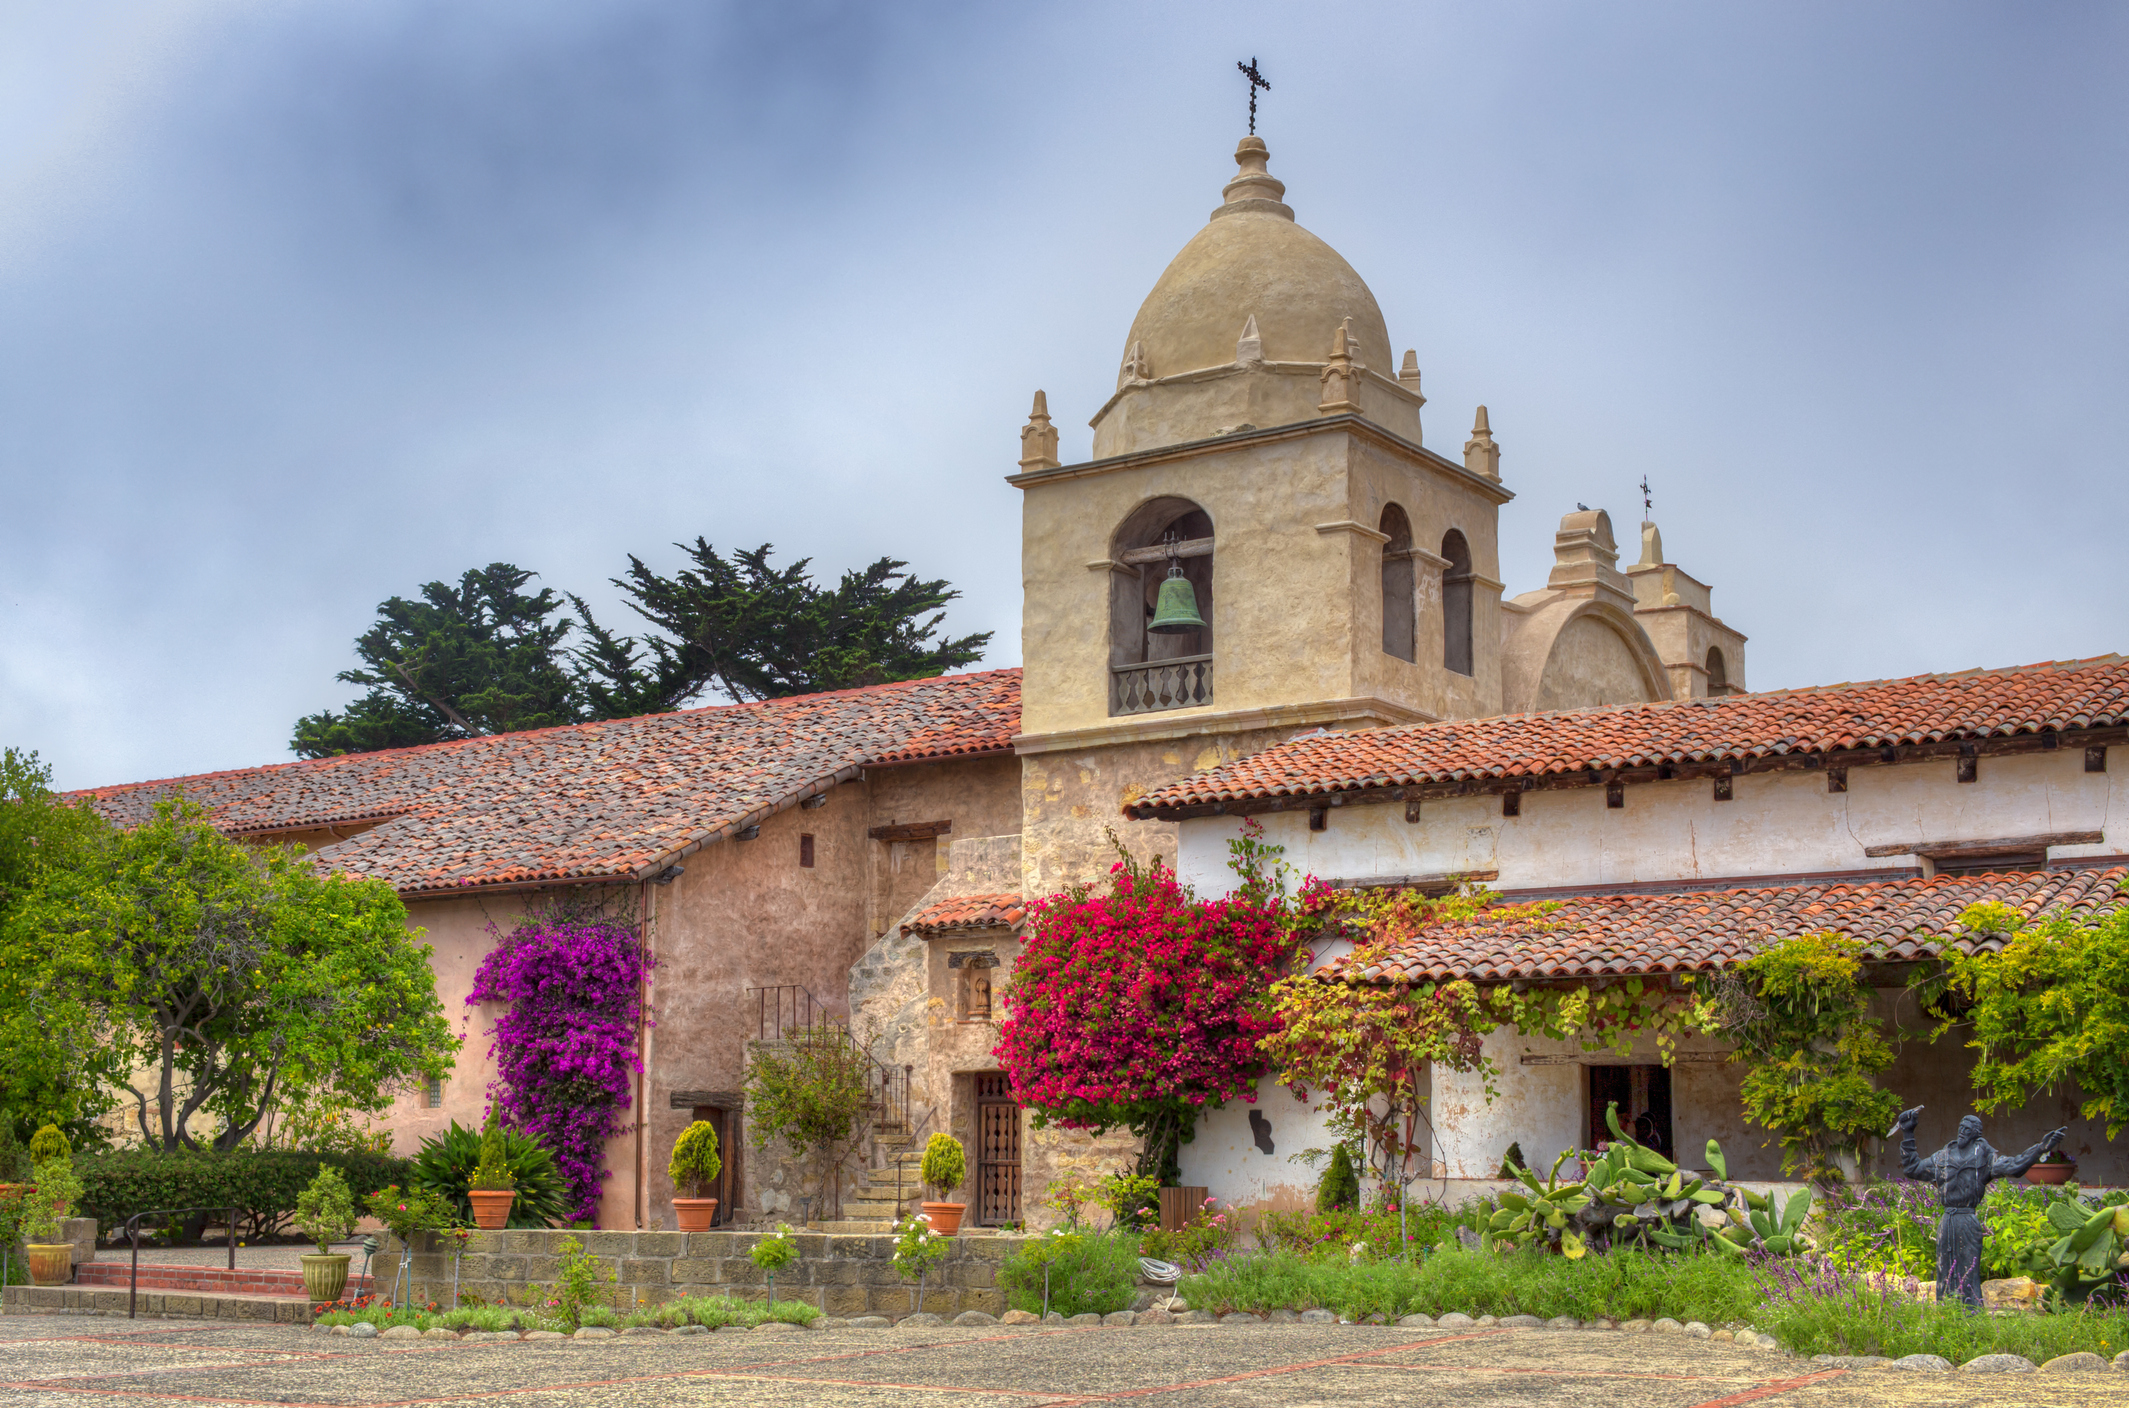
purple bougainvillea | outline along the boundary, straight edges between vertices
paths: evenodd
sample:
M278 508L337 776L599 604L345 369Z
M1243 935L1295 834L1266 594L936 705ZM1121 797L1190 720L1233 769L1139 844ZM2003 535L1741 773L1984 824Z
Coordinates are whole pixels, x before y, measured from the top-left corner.
M467 1003L510 1003L490 1029L490 1053L497 1061L498 1081L492 1092L504 1121L536 1138L552 1152L574 1199L573 1220L596 1220L607 1141L624 1131L633 1077L641 1072L636 1040L646 962L634 930L612 923L530 920L508 935L480 964Z

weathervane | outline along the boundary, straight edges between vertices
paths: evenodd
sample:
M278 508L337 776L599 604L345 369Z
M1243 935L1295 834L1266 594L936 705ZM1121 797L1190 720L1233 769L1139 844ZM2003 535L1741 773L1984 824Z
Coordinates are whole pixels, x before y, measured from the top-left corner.
M1640 483L1640 487L1644 501L1644 521L1648 521L1651 517L1652 507L1652 500L1650 487L1645 473Z
M1252 58L1246 65L1238 62L1236 67L1248 80L1250 85L1249 98L1249 133L1254 136L1257 108L1257 96L1259 88L1268 93L1271 86L1258 70L1256 58Z

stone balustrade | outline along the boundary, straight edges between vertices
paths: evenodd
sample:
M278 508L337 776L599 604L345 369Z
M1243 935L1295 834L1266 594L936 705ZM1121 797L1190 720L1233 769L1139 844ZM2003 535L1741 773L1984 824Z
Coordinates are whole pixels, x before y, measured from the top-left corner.
M528 1304L543 1299L559 1275L563 1241L573 1236L619 1278L602 1288L602 1298L622 1310L694 1296L766 1297L768 1276L747 1255L762 1234L730 1232L693 1233L511 1230L479 1233L469 1241L458 1269L460 1291L492 1304ZM833 1316L904 1315L913 1309L914 1284L901 1279L893 1264L893 1237L798 1232L799 1256L776 1272L777 1299L808 1301ZM923 1309L949 1317L969 1309L1001 1314L1007 1307L996 1277L999 1264L1025 1243L1024 1237L977 1233L957 1236L947 1258L926 1279ZM413 1257L410 1303L448 1305L452 1286L452 1256L430 1235L417 1236ZM372 1260L373 1283L389 1291L400 1262L397 1242Z

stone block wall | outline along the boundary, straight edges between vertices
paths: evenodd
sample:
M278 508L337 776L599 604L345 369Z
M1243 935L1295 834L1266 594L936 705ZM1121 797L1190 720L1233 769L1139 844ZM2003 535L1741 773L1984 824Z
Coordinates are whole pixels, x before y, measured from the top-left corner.
M564 1239L574 1237L618 1277L602 1293L619 1311L694 1296L766 1297L768 1277L747 1255L762 1234L723 1232L571 1232L552 1230L481 1232L470 1240L459 1267L459 1289L491 1303L524 1304L543 1299L558 1277ZM776 1297L808 1301L833 1316L906 1315L913 1309L914 1284L901 1279L894 1268L892 1237L799 1233L799 1257L777 1272ZM999 1265L1024 1243L1023 1237L966 1235L956 1239L947 1259L926 1278L923 1309L950 1317L968 1309L1000 1314L1007 1308L996 1278ZM426 1236L417 1239L412 1260L412 1304L448 1304L452 1285L452 1257ZM389 1287L399 1266L400 1248L396 1242L372 1261L375 1285Z

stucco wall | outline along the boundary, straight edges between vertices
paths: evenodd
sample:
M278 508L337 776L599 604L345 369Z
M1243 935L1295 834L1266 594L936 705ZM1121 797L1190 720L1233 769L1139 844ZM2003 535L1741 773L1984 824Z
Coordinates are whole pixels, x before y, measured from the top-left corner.
M2109 750L2109 772L2085 773L2081 749L1981 759L1976 783L1958 784L1951 759L1853 768L1844 793L1829 793L1821 771L1750 774L1733 779L1734 800L1718 803L1706 779L1627 786L1622 809L1607 808L1601 786L1524 793L1518 817L1502 817L1499 797L1479 796L1424 802L1419 823L1407 823L1401 804L1349 806L1330 809L1325 831L1309 832L1305 812L1268 813L1261 818L1269 840L1286 847L1290 864L1328 880L1498 870L1497 888L1508 889L1857 870L1911 873L1917 861L1910 855L1867 857L1865 847L1991 839L2087 830L2108 832L2102 844L2057 847L2055 858L2129 851L2120 816L2129 816L2129 747ZM1181 878L1210 894L1227 890L1226 842L1240 831L1240 817L1211 817L1180 824Z
M1611 706L1647 702L1652 696L1642 661L1633 646L1614 627L1592 616L1580 616L1568 622L1555 638L1541 680L1536 706L1540 710Z
M498 1012L495 1003L469 1007L465 1000L480 962L493 949L498 935L509 931L523 917L523 895L507 894L473 898L413 902L408 905L409 924L421 930L419 941L431 947L431 967L443 1011L463 1040L452 1075L442 1084L442 1107L430 1109L422 1086L401 1092L377 1123L390 1129L395 1153L412 1156L423 1139L442 1133L452 1121L477 1130L484 1122L496 1064L488 1053L488 1029Z

